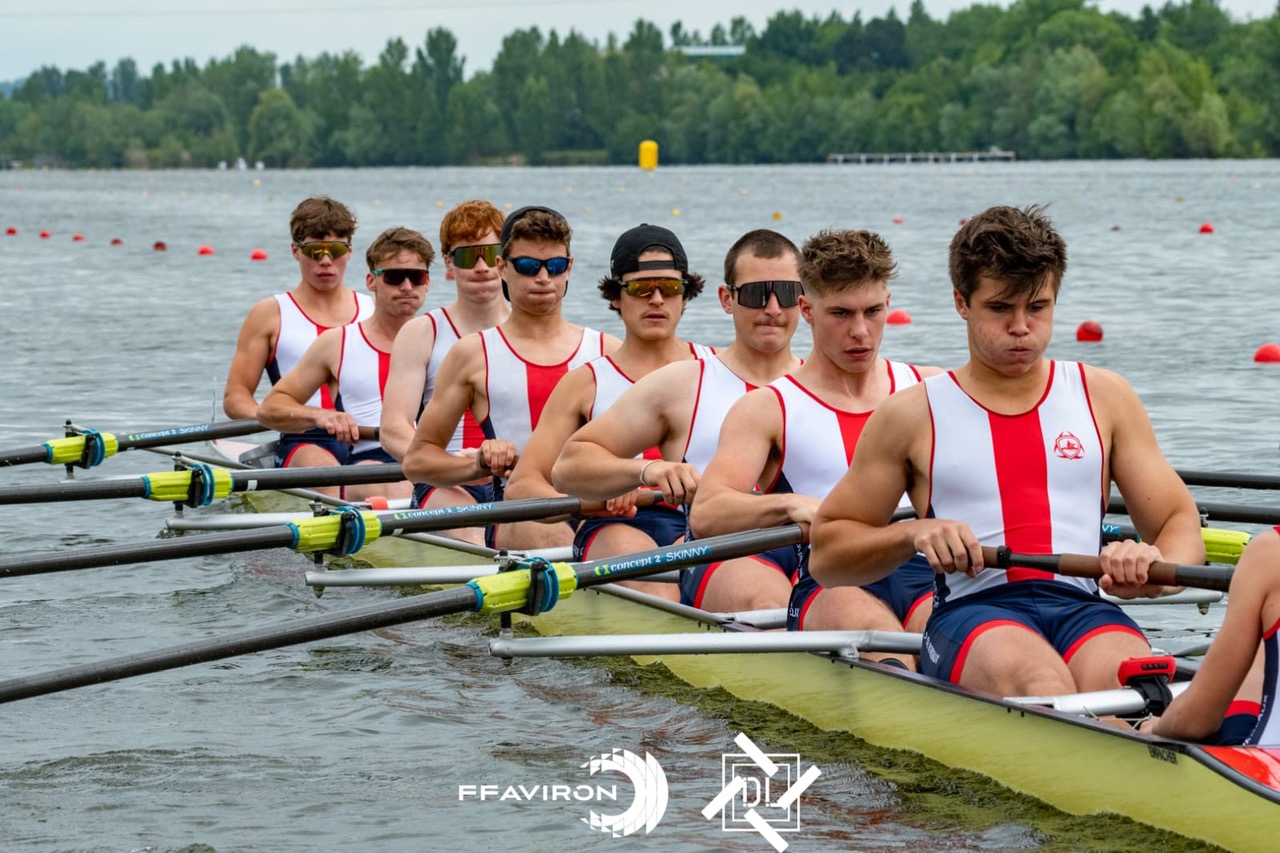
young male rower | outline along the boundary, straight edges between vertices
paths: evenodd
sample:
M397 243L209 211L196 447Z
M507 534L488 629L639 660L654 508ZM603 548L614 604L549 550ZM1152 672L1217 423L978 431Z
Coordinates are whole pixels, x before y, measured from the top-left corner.
M890 395L941 371L887 360L878 355L890 302L889 282L897 273L890 247L875 233L857 230L826 230L804 242L798 273L804 289L799 308L813 335L813 351L797 370L738 400L724 420L718 449L703 473L690 516L691 529L699 538L793 522L807 528L819 503L847 469L859 435L873 409ZM696 605L718 611L788 606L788 629L885 630L921 630L929 613L934 571L919 557L870 587L821 588L809 575L802 561L794 588L785 573L757 562L749 582L743 571L731 572L714 566L694 570L688 579ZM894 657L907 668L914 668L911 655Z
M432 395L440 365L453 345L466 335L498 325L510 316L510 307L502 297L497 261L503 217L500 211L488 201L472 200L460 203L443 216L440 226L440 244L447 278L455 280L457 298L450 305L434 309L406 324L395 338L383 400L380 439L385 451L402 461L414 434L416 420ZM413 504L421 509L489 502L494 499L491 477L480 481L442 488L422 483L414 487ZM485 437L468 409L446 448L450 453L475 452ZM483 541L483 528L468 528L447 532L480 545Z
M1218 633L1186 691L1174 699L1161 717L1142 727L1162 737L1208 742L1219 745L1257 745L1280 746L1280 715L1275 707L1280 700L1280 527L1256 535L1245 548L1232 576L1225 617Z
M381 418L382 392L388 370L392 346L397 334L420 311L429 286L429 267L435 253L427 239L417 232L406 228L393 228L383 232L367 249L367 286L374 295L375 310L369 319L323 332L304 353L298 364L276 383L259 408L258 418L264 425L284 431L320 430L334 439L337 447L317 453L314 465L352 465L394 461L375 439L361 438L361 427L376 427ZM408 498L413 488L406 480L393 485L346 486L343 497L354 501L377 494L392 498ZM329 385L338 388L337 409L310 404L316 391ZM295 460L277 459L282 467Z
M616 403L576 432L566 444L554 466L552 482L559 490L593 500L607 500L641 486L662 489L665 503L675 506L692 502L701 472L717 448L722 420L733 403L750 390L767 384L800 365L789 346L799 319L798 249L785 235L759 228L740 237L728 251L724 265L724 284L717 290L721 308L732 317L735 335L731 345L700 360L675 362L649 374L620 396ZM679 595L670 585L651 584L648 589L673 599ZM758 558L732 560L732 565L749 570ZM661 460L638 457L653 446L661 452ZM794 566L797 558L777 558Z
M424 409L403 461L406 475L415 482L451 487L485 477L507 478L539 420L553 387L569 370L616 349L621 344L615 337L570 323L561 312L573 261L570 252L571 229L563 216L550 208L530 205L508 215L500 233L501 250L496 263L502 288L512 308L509 318L498 326L465 336L455 344L443 360L430 401ZM448 453L449 443L467 409L471 411L486 437L472 457ZM511 543L512 547L531 548L556 547L556 529L550 525L529 525L528 541Z
M621 234L612 249L609 274L599 281L600 294L621 317L626 333L621 346L612 354L598 357L564 375L548 399L542 417L522 453L506 487L507 499L560 496L551 482L552 467L568 439L578 428L607 411L634 382L668 364L689 361L711 354L712 350L677 338L677 326L688 303L701 292L704 282L701 276L690 272L686 252L676 235L664 227L642 224ZM634 507L636 489L616 498L608 513L586 519L574 530L556 521L562 540L573 542L575 559L593 559L673 544L684 537L686 525L682 509L665 505ZM502 525L496 543L502 547L509 530L519 525ZM659 458L655 447L645 453L650 460Z
M300 281L291 291L264 298L252 307L241 327L225 385L223 406L230 418L257 418L259 405L254 395L265 371L273 385L294 367L308 347L323 331L361 320L373 313L373 303L367 294L355 292L345 286L344 275L357 222L349 208L329 197L315 196L300 202L290 218L291 252L299 267ZM325 430L313 429L303 433L282 435L275 449L286 464L304 466L330 464L326 458L344 452L344 448ZM335 388L322 386L308 405L333 409Z
M919 551L938 573L935 609L925 628L921 672L999 695L1044 695L1115 688L1119 662L1151 653L1139 628L1119 607L1100 598L1098 588L1127 598L1152 592L1145 583L1152 560L1202 564L1205 554L1195 502L1159 449L1148 415L1131 387L1115 373L1087 365L1046 359L1055 304L1066 265L1066 245L1040 208L994 207L970 219L952 239L949 262L955 308L967 326L969 359L961 368L932 377L885 400L867 422L848 472L819 507L812 526L810 571L823 586L864 585L881 579ZM1098 582L1016 567L1007 570L985 565L981 545L1004 546L1019 554L1099 553L1101 523L1112 481L1117 485L1143 541L1110 542L1099 554L1104 574ZM903 492L908 492L919 518L894 524L889 521Z

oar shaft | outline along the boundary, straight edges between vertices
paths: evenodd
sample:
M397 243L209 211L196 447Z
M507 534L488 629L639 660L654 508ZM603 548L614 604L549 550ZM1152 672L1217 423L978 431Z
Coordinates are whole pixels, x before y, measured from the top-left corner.
M1095 556L1067 554L1051 555L1028 555L1011 553L1006 550L988 546L983 548L983 557L987 565L1000 568L1017 567L1044 570L1064 575L1097 579L1102 576L1103 572L1099 558ZM1148 576L1151 583L1175 586L1186 586L1227 592L1234 569L1224 566L1194 566L1158 561L1149 566Z

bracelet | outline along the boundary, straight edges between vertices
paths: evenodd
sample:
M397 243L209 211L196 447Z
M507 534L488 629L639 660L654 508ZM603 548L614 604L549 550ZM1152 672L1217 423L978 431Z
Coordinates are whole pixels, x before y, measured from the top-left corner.
M646 485L644 478L647 470L650 466L660 460L652 459L646 462L642 467L640 471L640 486L643 487Z

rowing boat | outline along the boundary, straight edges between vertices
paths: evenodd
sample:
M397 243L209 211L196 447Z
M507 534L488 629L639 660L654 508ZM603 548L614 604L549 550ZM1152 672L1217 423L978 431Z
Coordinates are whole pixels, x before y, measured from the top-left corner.
M875 746L912 751L953 768L974 772L1073 815L1117 814L1151 826L1237 850L1264 849L1280 811L1280 747L1208 747L1151 737L1073 712L988 695L860 659L855 648L817 652L761 651L698 655L658 649L660 634L687 648L692 634L703 647L709 632L767 640L759 622L701 614L628 590L607 587L578 593L538 617L518 617L545 638L558 638L558 649L546 650L535 640L500 638L491 647L496 656L591 656L623 650L640 665L661 664L674 676L697 689L719 687L738 699L772 705L823 730L853 735ZM385 553L373 561L388 563Z

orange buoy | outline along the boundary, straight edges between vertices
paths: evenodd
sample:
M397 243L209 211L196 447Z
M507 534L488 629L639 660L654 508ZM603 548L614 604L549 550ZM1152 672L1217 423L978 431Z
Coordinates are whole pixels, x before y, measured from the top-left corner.
M167 247L166 243L163 241L156 241L153 245L153 251L166 251Z
M17 228L11 226L6 228L6 235L11 236L15 236L17 233Z
M118 246L123 245L123 240L120 238L112 238L110 242L110 246Z
M1214 226L1209 222L1205 222L1200 225L1199 229L1199 233L1204 234L1210 234L1214 233Z
M1275 363L1280 362L1280 344L1272 343L1267 343L1258 348L1254 355L1254 361L1260 363Z
M1103 338L1103 330L1100 324L1095 321L1089 320L1081 323L1078 327L1076 333L1076 339L1080 342L1100 342Z
M250 259L254 261L263 261L267 260L267 252L261 248L255 248L250 255Z
M199 246L197 254L203 256L210 255L214 255L214 250L212 246L207 244Z
M897 309L890 312L886 318L886 323L892 325L904 325L909 324L913 321L910 315L906 310Z
M39 234L40 239L51 239L51 233L46 230L42 230Z
M72 242L81 242L85 239L83 234L77 233L72 236Z

